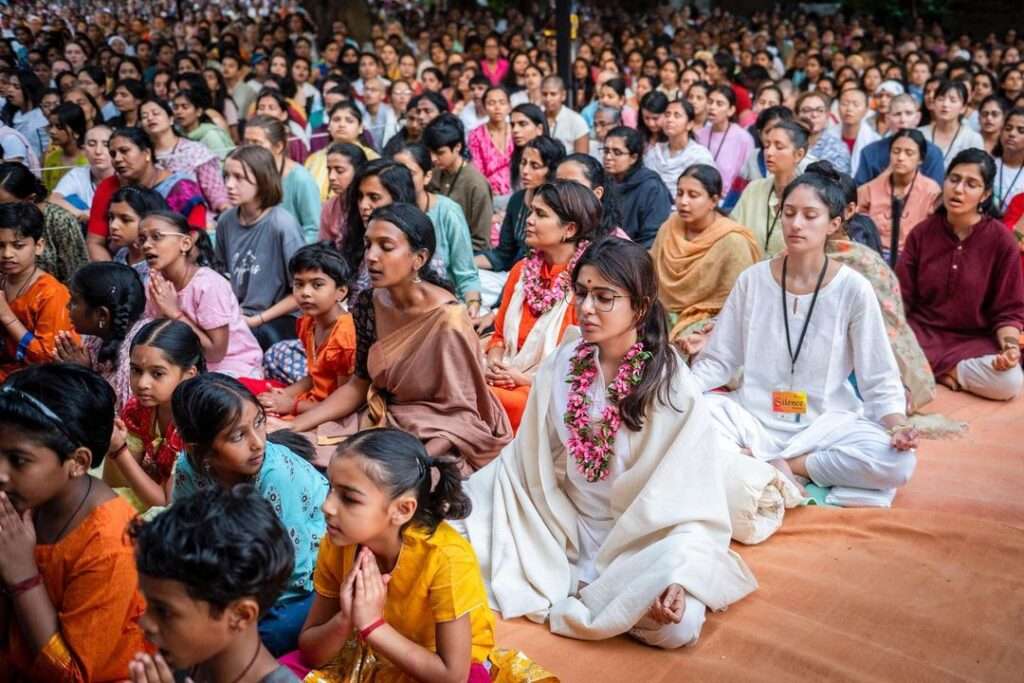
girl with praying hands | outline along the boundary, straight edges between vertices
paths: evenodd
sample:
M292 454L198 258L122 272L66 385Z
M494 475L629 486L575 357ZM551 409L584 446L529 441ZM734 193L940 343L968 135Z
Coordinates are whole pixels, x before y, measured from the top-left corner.
M735 393L707 395L722 433L754 457L771 462L782 471L832 489L828 501L840 505L890 505L895 489L907 483L914 469L917 435L905 417L905 398L897 363L889 344L882 314L868 279L826 255L826 240L842 227L847 201L835 171L828 166L816 173L806 173L790 183L781 194L781 224L787 252L741 273L717 320L713 334L691 367L698 383L706 392L725 385L742 369L743 379ZM848 378L856 376L857 391Z
M978 148L960 152L951 163L943 187L942 208L912 231L896 266L908 320L927 356L937 380L954 391L964 390L992 400L1010 400L1020 393L1024 379L1020 364L1020 338L1024 320L1024 289L1019 248L1013 234L991 215L996 168L991 156Z
M807 154L810 132L802 123L795 121L779 121L762 133L764 159L768 176L748 183L730 216L736 222L748 228L753 234L757 243L765 255L771 257L784 250L785 246L781 224L781 197L788 184L797 176L800 163Z

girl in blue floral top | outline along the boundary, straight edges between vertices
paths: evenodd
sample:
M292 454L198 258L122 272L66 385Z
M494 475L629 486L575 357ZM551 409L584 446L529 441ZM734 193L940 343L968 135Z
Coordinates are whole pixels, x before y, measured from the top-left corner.
M295 547L294 570L285 591L271 610L261 619L259 630L264 644L276 656L296 649L298 635L313 599L312 575L321 538L326 530L321 507L328 491L328 482L294 447L312 456L312 446L292 432L276 432L267 436L265 414L253 394L235 379L218 373L209 373L184 382L175 389L172 400L174 421L187 450L179 456L176 465L172 502L200 490L217 486L228 487L245 482L253 484L264 498L269 501L287 529Z

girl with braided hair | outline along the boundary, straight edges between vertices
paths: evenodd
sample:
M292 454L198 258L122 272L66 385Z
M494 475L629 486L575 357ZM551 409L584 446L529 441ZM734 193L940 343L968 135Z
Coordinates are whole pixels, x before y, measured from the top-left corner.
M114 389L116 396L116 409L120 409L130 396L130 368L129 345L124 342L133 338L148 320L143 314L146 303L145 290L137 271L131 266L113 262L97 262L84 265L71 279L69 310L71 321L76 331L84 337L79 343L70 332L59 332L56 339L55 358L60 361L76 363L91 368L103 376Z

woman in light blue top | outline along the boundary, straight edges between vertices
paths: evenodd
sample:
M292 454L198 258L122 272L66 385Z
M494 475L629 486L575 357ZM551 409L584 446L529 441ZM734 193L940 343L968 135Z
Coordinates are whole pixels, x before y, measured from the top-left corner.
M316 241L319 233L321 209L319 185L309 172L301 165L287 157L287 130L282 122L266 116L256 116L248 121L244 133L244 143L261 146L269 150L272 154L282 180L283 194L282 206L291 213L302 227L307 243Z
M176 388L172 397L173 421L188 450L179 455L175 467L172 502L202 490L250 483L269 501L287 530L295 548L295 563L291 578L273 608L260 619L259 630L264 644L277 656L296 648L298 635L313 598L312 575L321 538L325 531L325 522L320 508L328 491L328 482L306 459L313 454L311 444L293 432L283 431L266 434L266 415L254 395L239 381L220 373L207 373L185 381ZM292 449L305 450L301 456Z
M478 270L475 265L469 228L461 207L449 198L426 190L432 171L431 154L424 145L410 142L393 155L394 160L409 169L415 189L417 205L427 214L434 226L437 245L435 254L443 263L443 271L453 283L459 298L468 304L474 301L480 302L481 283Z

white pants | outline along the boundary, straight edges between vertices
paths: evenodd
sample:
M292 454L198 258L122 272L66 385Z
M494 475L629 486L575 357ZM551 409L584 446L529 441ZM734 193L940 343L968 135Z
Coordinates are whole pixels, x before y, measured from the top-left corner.
M688 593L685 598L685 604L683 616L680 623L663 625L658 623L646 616L628 632L631 636L649 645L666 649L675 649L680 647L694 645L698 640L705 618L706 606Z
M987 355L981 357L963 360L958 363L955 369L955 376L962 389L987 399L1008 401L1019 395L1024 384L1024 373L1020 365L1005 371L998 371L993 368L992 363L997 355Z
M821 415L799 433L782 435L768 431L757 418L735 401L722 394L706 394L717 427L723 435L741 447L751 449L754 456L764 460L789 459L803 455L809 455L805 462L806 470L815 484L826 487L839 486L885 490L901 487L908 482L916 466L916 457L913 451L900 452L891 447L889 436L881 426L853 413L828 413Z

